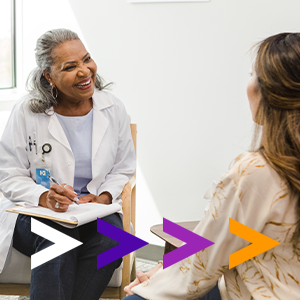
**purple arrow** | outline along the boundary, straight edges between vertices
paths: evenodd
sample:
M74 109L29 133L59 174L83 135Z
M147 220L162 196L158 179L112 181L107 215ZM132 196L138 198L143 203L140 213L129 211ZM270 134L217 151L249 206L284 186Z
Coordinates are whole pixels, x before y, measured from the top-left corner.
M120 244L102 253L97 256L97 270L104 266L132 252L148 244L148 243L110 224L106 222L101 219L97 218L97 231L102 234L120 243Z
M163 269L164 269L202 250L214 244L214 243L182 227L177 224L170 221L164 218L163 219L163 232L169 234L186 243L186 244L168 253L163 256Z

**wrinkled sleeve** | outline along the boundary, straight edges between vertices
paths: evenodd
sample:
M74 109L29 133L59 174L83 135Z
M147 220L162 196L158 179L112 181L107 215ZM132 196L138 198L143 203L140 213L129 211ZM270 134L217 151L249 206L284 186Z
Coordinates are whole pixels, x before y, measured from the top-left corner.
M120 108L118 117L119 119L118 147L114 164L112 169L106 176L105 181L101 185L98 191L98 195L106 191L110 193L113 199L113 204L120 195L125 185L129 180L134 175L136 167L136 160L135 151L132 139L130 127L130 123L128 115L123 104L120 101Z
M30 175L30 167L27 153L26 130L25 113L24 108L19 102L13 109L2 136L0 143L0 190L6 198L14 202L25 203L36 206L38 205L40 195L47 190L47 189L40 185L36 184Z
M169 299L197 299L203 296L214 287L217 281L229 268L229 255L251 244L243 239L229 232L229 217L255 230L260 232L266 223L267 213L269 206L264 204L268 191L268 175L261 164L257 165L255 161L245 161L245 159L240 160L223 176L217 185L212 197L209 208L204 217L194 231L195 233L215 243L215 244L169 267L163 270L161 269L155 274L153 278L142 284L132 289L133 292L147 299Z

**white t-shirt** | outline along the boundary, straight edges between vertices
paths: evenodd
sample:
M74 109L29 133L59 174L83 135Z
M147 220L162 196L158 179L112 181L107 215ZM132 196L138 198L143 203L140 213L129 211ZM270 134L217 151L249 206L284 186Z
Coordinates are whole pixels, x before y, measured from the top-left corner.
M60 115L56 113L59 121L65 133L73 153L75 160L75 165L74 184L73 188L76 193L78 198L89 193L87 189L87 185L92 179L92 166L91 162L92 152L92 138L93 116L93 108L87 115L78 117L71 117Z

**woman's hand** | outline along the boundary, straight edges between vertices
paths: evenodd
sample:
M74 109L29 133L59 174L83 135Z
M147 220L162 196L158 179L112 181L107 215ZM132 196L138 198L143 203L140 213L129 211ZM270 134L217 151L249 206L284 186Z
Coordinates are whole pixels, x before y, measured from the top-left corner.
M112 203L112 198L111 194L107 192L103 192L102 194L98 196L91 194L85 195L79 198L79 199L78 203L81 204L91 202L96 203L107 204L107 205Z
M129 295L133 295L133 293L131 291L132 288L151 278L162 266L162 265L160 262L158 265L153 268L149 271L145 273L144 273L139 270L136 271L137 278L131 283L127 286L125 286L124 291L126 292L127 296Z
M64 212L68 210L69 205L73 203L70 199L74 200L78 200L76 194L71 186L64 184L60 185L54 184L50 187L49 191L45 192L40 196L39 201L39 205L50 209L57 212ZM59 204L59 209L55 206L58 202Z

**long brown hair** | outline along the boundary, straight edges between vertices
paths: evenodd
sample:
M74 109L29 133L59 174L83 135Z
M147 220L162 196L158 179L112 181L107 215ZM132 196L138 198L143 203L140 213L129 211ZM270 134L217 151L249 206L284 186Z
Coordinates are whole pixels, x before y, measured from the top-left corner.
M296 199L297 203L297 212L298 220L293 238L294 249L299 253L300 231L300 33L283 33L269 37L262 41L258 46L255 69L257 80L258 89L261 95L261 99L256 113L255 120L257 123L262 125L262 130L258 148L257 149L263 156L266 160L287 183L292 199ZM257 136L253 139L257 141Z

